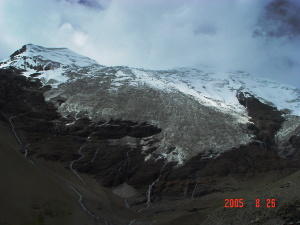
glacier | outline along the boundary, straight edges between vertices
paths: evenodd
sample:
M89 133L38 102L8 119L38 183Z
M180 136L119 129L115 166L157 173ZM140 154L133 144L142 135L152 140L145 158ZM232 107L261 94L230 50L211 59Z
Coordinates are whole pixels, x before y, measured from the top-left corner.
M154 154L145 154L145 160L158 155L170 161L175 161L182 165L185 160L202 153L204 157L216 157L223 152L237 146L250 142L253 136L247 130L247 124L251 123L251 119L247 114L246 108L238 102L237 92L248 93L263 102L273 106L280 110L288 111L290 115L300 116L300 89L267 79L255 77L243 71L227 71L223 72L217 71L212 68L179 68L167 70L152 70L122 66L104 66L89 58L78 54L66 48L47 48L40 46L29 44L14 53L7 59L0 62L0 68L14 67L23 71L22 74L32 79L36 76L46 85L51 85L52 89L45 94L46 100L54 102L57 98L65 99L63 103L58 106L59 113L66 116L72 113L75 117L86 116L94 120L107 119L118 119L142 121L147 121L162 128L164 132L159 137L162 143Z

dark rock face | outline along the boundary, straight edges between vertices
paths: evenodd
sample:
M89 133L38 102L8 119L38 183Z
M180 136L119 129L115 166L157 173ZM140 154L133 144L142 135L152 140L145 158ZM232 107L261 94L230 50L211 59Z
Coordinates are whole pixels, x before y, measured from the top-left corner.
M199 156L192 159L182 167L173 170L169 172L168 176L158 184L157 191L162 192L166 195L192 196L197 197L213 192L224 191L223 189L218 189L215 181L216 179L232 175L239 177L242 179L246 177L253 177L258 174L271 171L281 171L286 170L295 171L299 166L299 161L288 161L290 160L280 158L274 149L268 149L261 146L255 142L226 152L216 159L212 159L204 160ZM196 185L198 186L195 193L194 189Z
M15 116L22 113L30 114L34 117L47 119L52 120L60 117L59 116L52 104L46 103L43 97L43 93L47 88L42 86L39 80L34 78L28 79L25 77L20 75L20 71L13 69L8 70L0 70L0 110L4 113L10 116L14 115Z
M78 171L94 175L97 180L101 182L105 186L115 186L125 182L136 187L142 187L152 182L152 180L156 179L156 174L159 173L159 169L163 162L144 162L144 157L141 153L139 146L131 146L119 140L114 141L104 140L96 143L89 143L83 150L86 157L79 162L76 166Z
M256 139L264 142L268 145L274 145L274 137L277 132L280 128L284 118L282 117L283 113L279 111L274 107L264 104L257 99L253 96L248 93L243 93L241 92L236 95L240 103L247 108L248 114L251 118L251 121L255 124L248 127L254 131L255 136L256 134Z
M12 54L10 55L10 59L14 59L14 57L26 51L27 47L26 49L26 45L25 45L23 46L22 47L22 48L16 51Z

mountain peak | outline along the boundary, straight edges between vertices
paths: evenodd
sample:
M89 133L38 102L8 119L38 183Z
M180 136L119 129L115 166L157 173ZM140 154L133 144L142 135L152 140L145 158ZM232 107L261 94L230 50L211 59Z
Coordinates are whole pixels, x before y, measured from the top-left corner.
M58 51L62 50L67 51L71 51L67 48L48 48L41 46L29 43L29 44L24 45L19 49L13 53L10 57L12 59L17 56L23 53L28 52L33 53L31 54L43 53L41 52Z
M96 61L89 58L85 56L80 55L67 48L50 48L37 45L33 44L26 44L16 51L6 60L0 62L0 68L13 67L24 71L23 75L28 76L39 76L45 84L52 84L54 87L61 83L66 81L70 78L64 75L69 72L78 70L80 68L89 67L96 66L94 65L100 66Z
M0 67L13 66L17 68L25 70L32 69L38 72L51 69L56 69L60 67L81 67L90 66L97 63L96 61L84 56L78 54L67 48L49 48L37 45L31 44L26 44L12 54L8 60L6 60L0 64Z

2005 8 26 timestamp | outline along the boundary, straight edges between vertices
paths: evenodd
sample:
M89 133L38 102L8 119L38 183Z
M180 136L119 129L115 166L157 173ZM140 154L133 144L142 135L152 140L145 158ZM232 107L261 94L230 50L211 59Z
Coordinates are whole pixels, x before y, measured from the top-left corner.
M278 205L278 200L274 198L270 198L264 199L259 198L255 199L254 203L254 205L252 200L251 203L252 204L247 204L246 200L243 198L230 198L228 199L224 199L224 208L243 208L247 206L247 207L252 205L253 207L260 208L276 208Z

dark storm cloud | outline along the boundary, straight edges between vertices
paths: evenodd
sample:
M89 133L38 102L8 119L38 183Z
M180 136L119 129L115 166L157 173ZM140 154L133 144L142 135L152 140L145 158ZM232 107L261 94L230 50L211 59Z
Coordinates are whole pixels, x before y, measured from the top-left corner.
M103 4L102 5L100 1L96 0L63 0L74 4L84 5L83 6L95 9L102 10L104 9L104 5Z
M258 19L257 27L254 31L254 37L259 38L264 38L266 44L275 43L284 46L281 53L277 51L271 57L273 61L273 65L269 65L277 69L281 74L282 80L286 79L291 81L290 82L299 87L300 87L300 17L300 0L273 0L266 4L262 13ZM279 50L278 46L273 47L273 48L277 47ZM291 80L291 75L293 77Z
M273 37L277 37L300 38L300 1L296 0L274 0L265 6L265 10L260 18L258 23L258 27L255 31L255 35L262 36Z

